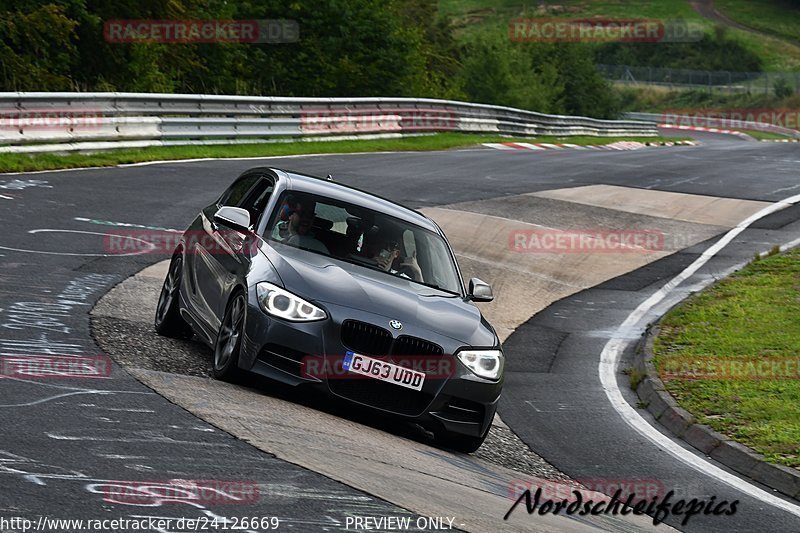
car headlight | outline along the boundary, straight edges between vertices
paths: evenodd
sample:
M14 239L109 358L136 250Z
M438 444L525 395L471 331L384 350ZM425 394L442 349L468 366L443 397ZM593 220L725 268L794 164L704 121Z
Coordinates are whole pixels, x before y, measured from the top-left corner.
M498 380L502 373L504 362L504 357L502 351L498 350L482 350L469 349L459 351L457 355L460 361L475 374L483 378L494 380Z
M269 314L286 320L302 322L321 320L327 317L326 313L321 309L305 300L277 286L267 282L262 282L257 284L257 296L259 303L263 310Z

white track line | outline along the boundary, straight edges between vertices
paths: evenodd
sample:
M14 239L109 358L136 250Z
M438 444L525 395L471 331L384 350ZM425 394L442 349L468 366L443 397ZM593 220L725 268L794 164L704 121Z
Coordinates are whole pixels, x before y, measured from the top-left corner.
M765 503L800 517L800 506L777 497L714 465L700 456L687 452L684 448L660 432L643 418L624 398L617 384L616 376L620 357L633 335L638 339L641 335L641 328L636 327L647 313L679 285L690 277L751 224L770 214L800 202L800 195L796 195L770 205L749 217L728 232L690 265L637 307L618 328L614 336L605 346L602 352L598 369L601 383L611 404L628 425L682 462L704 474L714 478Z
M77 256L84 257L107 257L116 256L123 257L143 254L155 249L156 247L153 243L131 236L125 236L123 237L141 242L150 248L128 253L111 253L107 254L91 253L61 252L41 251L37 250L8 247L0 245L0 249L26 253L35 253L47 255ZM114 235L106 233L92 232L88 231L65 229L50 229L44 228L40 229L29 230L28 233L33 234L51 232L49 233L57 232L95 235L109 237Z

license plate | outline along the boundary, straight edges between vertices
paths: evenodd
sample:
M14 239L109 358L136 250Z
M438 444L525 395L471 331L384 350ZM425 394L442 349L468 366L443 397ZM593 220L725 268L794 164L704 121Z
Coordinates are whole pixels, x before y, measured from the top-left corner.
M423 385L425 377L424 373L391 363L352 352L347 351L343 363L343 368L347 371L415 390L420 391Z

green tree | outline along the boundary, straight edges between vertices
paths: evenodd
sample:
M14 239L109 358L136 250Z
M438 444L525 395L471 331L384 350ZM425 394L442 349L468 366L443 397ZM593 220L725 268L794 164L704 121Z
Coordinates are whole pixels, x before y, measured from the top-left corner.
M552 63L544 59L544 54L535 54L535 49L529 46L517 46L503 36L490 33L484 33L476 36L465 45L461 53L462 68L457 81L468 99L476 102L516 107L543 112L557 112L561 110L557 99L564 88L558 84L557 73Z
M92 90L306 96L401 96L463 99L553 113L578 113L597 116L612 116L615 109L611 91L595 71L588 48L537 43L512 43L505 34L484 32L458 44L447 21L440 17L436 0L276 0L114 0L16 0L11 8L0 2L0 90ZM240 19L288 19L298 22L301 36L298 42L275 44L229 43L109 43L104 36L104 26L108 21L133 19Z
M775 82L773 86L776 98L786 98L792 95L794 91L790 83L783 77L779 77Z
M758 72L763 68L761 59L728 35L728 30L723 26L716 26L713 32L706 34L698 42L678 43L609 43L597 46L595 56L598 63L683 69L736 71L737 72Z
M72 86L72 69L79 59L73 42L77 23L66 16L63 7L54 5L31 6L10 10L6 8L0 11L0 80L3 90L24 91L51 90L70 90Z
M555 60L557 64L558 78L564 89L562 96L563 108L570 114L596 117L601 118L617 118L622 107L618 97L609 83L598 71L593 61L591 51L581 44L568 44L559 45L555 51Z
M466 97L473 101L515 107L547 113L574 114L604 118L615 118L619 111L619 103L612 88L599 73L593 62L592 50L580 44L522 43L511 42L506 35L486 32L475 36L461 50L462 69L457 80Z

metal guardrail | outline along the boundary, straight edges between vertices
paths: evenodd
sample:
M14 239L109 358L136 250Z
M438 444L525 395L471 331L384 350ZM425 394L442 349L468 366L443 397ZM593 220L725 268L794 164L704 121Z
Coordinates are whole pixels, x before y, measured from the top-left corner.
M391 136L450 131L492 133L504 135L609 136L655 136L659 133L653 123L634 120L614 121L545 114L506 107L435 99L398 98L302 98L133 93L29 93L0 93L0 152L34 152L101 149L179 144L213 144L287 138L308 139L373 136Z
M631 112L623 115L630 120L649 121L659 124L679 127L683 126L713 128L733 130L751 130L778 134L796 138L800 138L800 131L768 123L745 120L737 120L723 115L715 116L711 113L698 113L694 115L683 115L676 113L665 113L661 114L651 113L641 113Z

